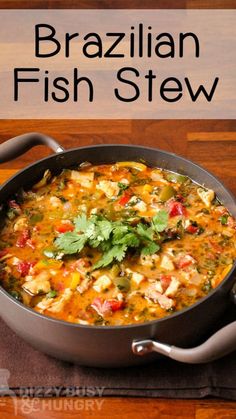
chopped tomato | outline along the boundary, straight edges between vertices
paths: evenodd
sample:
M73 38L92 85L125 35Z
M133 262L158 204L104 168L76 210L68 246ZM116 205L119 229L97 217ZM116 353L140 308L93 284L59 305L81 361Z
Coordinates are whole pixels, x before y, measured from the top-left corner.
M187 212L185 207L183 206L181 202L175 201L171 201L171 200L168 202L169 212L170 217L172 217L180 215L186 215Z
M169 287L171 280L171 275L163 275L165 274L161 275L160 279L162 288L163 290L163 292L167 290L166 289Z
M199 226L189 225L186 229L187 232L191 234L195 234L197 233L199 228L197 227Z
M186 255L182 257L178 260L177 265L177 266L179 269L183 269L189 266L194 263L195 263L195 259L190 255Z
M124 302L119 300L113 299L109 300L107 300L107 302L110 306L112 311L114 312L119 310L123 308L124 306Z
M22 261L17 264L17 269L20 274L24 277L24 276L28 275L30 268L34 266L35 264L35 262L32 262Z
M27 242L30 238L30 233L29 229L24 229L21 233L21 234L17 240L16 245L18 247L22 248L26 246Z
M74 225L70 222L66 222L68 223L61 223L55 227L55 228L58 233L62 233L69 232L74 230Z
M130 194L126 193L124 193L118 202L120 205L125 206L127 204L131 197Z

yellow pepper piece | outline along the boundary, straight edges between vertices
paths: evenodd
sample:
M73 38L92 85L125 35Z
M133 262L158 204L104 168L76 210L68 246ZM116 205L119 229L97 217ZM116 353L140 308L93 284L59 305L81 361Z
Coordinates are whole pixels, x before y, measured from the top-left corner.
M142 163L135 162L131 161L124 161L122 162L117 162L116 165L118 167L129 167L135 169L139 171L145 171L147 168L147 166Z
M46 265L44 261L40 260L39 263L38 261L34 267L34 269L38 270L45 269Z
M79 273L78 272L74 272L71 277L72 277L70 285L70 289L75 290L79 283L80 283L81 277Z
M149 194L152 190L152 186L147 184L145 186L144 184L143 191L144 192L148 192Z
M52 260L40 260L39 263L38 261L34 267L34 269L39 270L45 269L46 267L56 269L60 269L62 267L63 263L62 261Z

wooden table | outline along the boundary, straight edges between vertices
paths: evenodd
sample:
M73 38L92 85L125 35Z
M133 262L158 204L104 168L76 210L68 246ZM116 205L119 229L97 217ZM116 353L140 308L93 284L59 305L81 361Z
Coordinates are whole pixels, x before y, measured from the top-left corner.
M19 134L31 131L38 131L43 132L54 137L66 148L74 147L82 145L102 143L120 143L143 144L160 148L180 154L197 162L221 178L228 187L236 194L236 120L228 121L172 120L128 121L84 121L48 120L40 121L18 120L1 120L0 125L0 142ZM211 419L236 418L236 407L235 403L219 400L174 400L143 398L104 398L101 410L96 409L92 403L89 408L79 411L75 409L58 409L58 404L53 407L52 400L48 400L48 408L45 408L45 399L38 400L37 409L29 414L22 407L25 401L18 399L18 418L30 418L34 419L43 418L72 419L76 417L87 419L93 417L97 419L104 418L152 418ZM225 8L232 9L236 7L236 0L147 0L102 0L83 0L79 2L72 0L65 1L61 0L0 0L0 8L165 8ZM38 147L15 161L3 164L0 171L0 182L6 179L16 170L39 158L48 155L49 151L42 147ZM5 405L0 405L0 419L10 419L15 417L11 399L4 399Z

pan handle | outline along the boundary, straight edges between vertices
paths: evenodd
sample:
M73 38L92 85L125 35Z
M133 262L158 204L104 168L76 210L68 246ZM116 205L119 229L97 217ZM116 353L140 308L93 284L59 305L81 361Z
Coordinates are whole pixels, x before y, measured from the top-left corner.
M202 344L196 347L186 349L173 346L149 339L132 341L132 349L133 353L141 356L153 352L159 353L177 361L191 364L206 363L220 358L236 350L236 321L235 321L222 328L214 334ZM230 297L233 303L236 304L236 282L232 288L230 293Z
M153 352L157 352L177 361L181 362L194 364L210 362L224 356L233 351L236 350L236 321L234 321L217 332L202 344L196 347L187 349L177 347L161 343L157 341L149 340L139 340L133 342L132 347L134 354L139 355L144 355Z
M45 145L52 149L56 153L64 152L64 148L57 143L54 139L46 135L39 133L34 132L30 133L17 136L1 144L0 145L0 164L11 160L23 154L30 149L35 146L40 145Z

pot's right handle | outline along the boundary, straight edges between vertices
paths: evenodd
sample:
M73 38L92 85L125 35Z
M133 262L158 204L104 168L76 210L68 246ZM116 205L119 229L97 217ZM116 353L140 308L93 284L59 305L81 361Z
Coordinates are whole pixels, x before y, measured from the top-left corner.
M180 348L149 339L133 341L132 346L133 353L137 355L144 355L153 352L157 352L180 362L196 364L199 363L206 363L220 358L236 350L236 320L218 331L201 345L193 348ZM236 282L231 291L231 299L236 305Z
M212 361L224 356L233 351L236 350L236 321L226 326L217 332L201 345L197 346L197 347L185 349L161 343L157 341L149 340L141 340L133 342L132 347L133 352L137 355L144 355L151 352L157 352L167 356L177 361L187 363L204 363Z
M37 145L45 145L52 149L56 153L64 152L64 148L59 144L52 138L46 135L39 133L30 133L17 136L1 144L0 145L0 164L11 160L23 154L31 148Z

